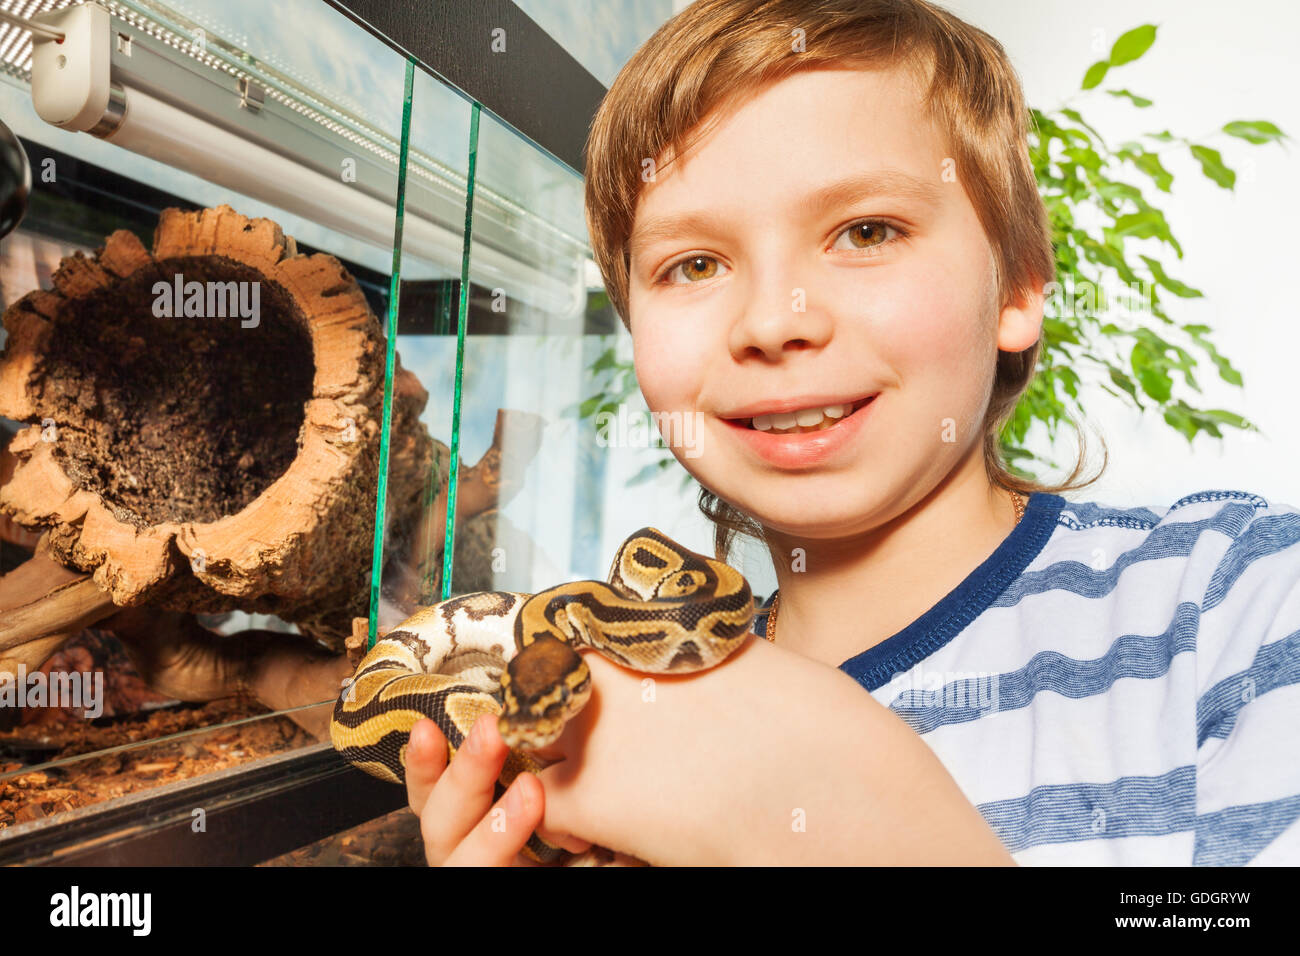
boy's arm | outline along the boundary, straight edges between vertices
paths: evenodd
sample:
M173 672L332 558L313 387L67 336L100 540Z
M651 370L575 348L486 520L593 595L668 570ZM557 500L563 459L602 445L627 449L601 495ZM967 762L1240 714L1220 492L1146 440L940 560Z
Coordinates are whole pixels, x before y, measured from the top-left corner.
M718 668L701 674L648 679L593 654L585 655L596 688L592 700L559 742L569 759L540 773L546 795L546 826L662 864L1014 864L1012 858L927 745L906 724L840 671L755 638Z
M1231 543L1211 577L1202 606L1197 638L1196 777L1193 865L1300 865L1300 511L1275 503L1249 523Z

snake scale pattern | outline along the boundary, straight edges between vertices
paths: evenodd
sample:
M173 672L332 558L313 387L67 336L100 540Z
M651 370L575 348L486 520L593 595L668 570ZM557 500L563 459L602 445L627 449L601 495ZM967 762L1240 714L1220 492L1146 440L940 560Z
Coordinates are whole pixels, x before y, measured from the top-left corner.
M686 549L654 528L643 528L627 538L618 550L607 581L590 580L564 584L531 595L513 592L474 592L422 608L377 641L361 661L336 704L331 723L331 742L346 760L375 777L403 783L410 730L421 717L431 717L448 741L449 757L456 753L477 718L486 711L497 715L502 738L511 749L497 784L498 797L520 772L537 772L547 765L531 751L553 743L590 697L592 681L578 648L589 647L624 667L649 674L694 672L717 665L745 641L754 616L754 601L746 578L729 565ZM576 856L532 834L523 853L537 862L596 866L613 861L614 853L599 846Z

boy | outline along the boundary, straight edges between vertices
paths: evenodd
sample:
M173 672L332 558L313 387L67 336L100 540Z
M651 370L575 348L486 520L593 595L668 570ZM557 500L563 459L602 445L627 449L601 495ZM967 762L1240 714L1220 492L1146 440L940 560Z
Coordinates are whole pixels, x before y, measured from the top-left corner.
M1089 483L1046 486L1015 479L998 456L996 435L1030 381L1038 358L1044 286L1054 275L1049 232L1026 152L1021 88L997 41L921 0L698 0L655 34L622 70L591 128L587 175L588 230L612 301L632 333L639 382L651 410L700 415L704 454L677 457L702 484L701 507L717 524L720 556L736 531L758 535L772 552L780 588L750 643L714 672L656 680L649 700L641 677L587 654L597 694L548 756L564 761L516 782L503 799L504 833L488 810L505 751L488 718L444 775L445 745L427 721L413 730L407 776L412 808L422 815L430 863L510 862L532 829L575 850L592 841L659 863L1274 863L1300 860L1300 613L1300 513L1243 491L1205 491L1159 509L1073 504L1057 493Z

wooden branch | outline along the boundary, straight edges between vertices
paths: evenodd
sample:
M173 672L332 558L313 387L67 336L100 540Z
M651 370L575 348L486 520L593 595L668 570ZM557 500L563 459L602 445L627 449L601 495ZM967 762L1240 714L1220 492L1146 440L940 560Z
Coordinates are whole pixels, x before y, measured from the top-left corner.
M143 679L155 691L184 701L206 701L246 693L275 712L322 703L287 715L319 739L327 738L330 715L342 681L355 670L345 654L334 654L303 635L253 628L227 636L202 627L193 615L149 607L124 609L100 623L101 628L115 632Z
M110 594L103 591L86 575L71 571L54 561L46 554L38 554L0 579L0 652L53 635L74 633L113 613L116 609Z
M66 642L76 635L80 631L68 631L29 641L9 648L0 652L0 679L16 679L20 666L30 673L40 669L51 656L61 649Z

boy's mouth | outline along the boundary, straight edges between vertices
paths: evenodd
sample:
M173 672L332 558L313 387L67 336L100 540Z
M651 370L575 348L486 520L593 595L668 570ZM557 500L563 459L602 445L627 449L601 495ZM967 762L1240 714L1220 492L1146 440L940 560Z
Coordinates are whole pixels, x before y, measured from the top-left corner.
M786 411L768 411L750 415L724 418L731 425L774 434L797 434L822 431L836 426L871 402L880 393L874 393L855 400L824 403L809 403L803 407L790 409Z

